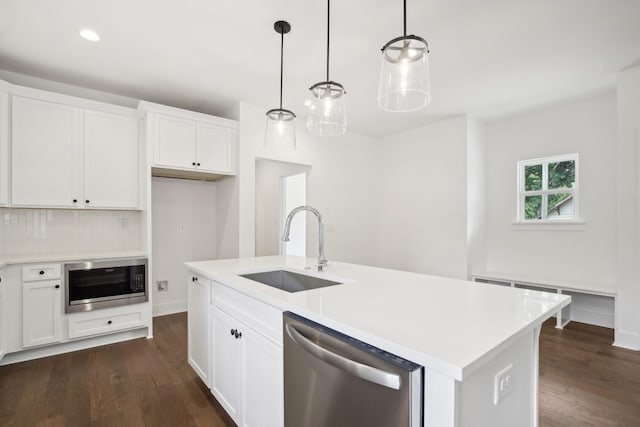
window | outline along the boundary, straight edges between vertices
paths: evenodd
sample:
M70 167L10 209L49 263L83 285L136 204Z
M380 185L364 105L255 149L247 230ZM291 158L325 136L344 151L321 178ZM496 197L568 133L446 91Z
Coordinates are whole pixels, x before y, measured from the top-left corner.
M560 156L520 161L518 163L518 222L527 222L577 221L578 217L578 154Z

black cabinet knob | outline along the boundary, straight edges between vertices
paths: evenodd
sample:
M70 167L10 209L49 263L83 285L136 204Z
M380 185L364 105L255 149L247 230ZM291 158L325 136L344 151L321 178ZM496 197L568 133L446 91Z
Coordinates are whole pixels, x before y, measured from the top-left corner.
M231 332L231 334L233 337L236 333L237 332L236 329L231 329L230 334Z
M200 165L199 161L197 164L196 162L196 166L200 166Z
M235 338L238 339L242 337L242 333L236 330L235 334Z
M77 203L79 201L77 199L73 199L73 203Z
M59 289L60 287L60 285L55 285L55 289Z
M196 166L196 162L192 162L192 165L195 166Z
M85 203L89 204L90 202L90 200L85 200Z
M111 325L112 323L112 321L110 320L108 320L107 324Z
M39 272L40 275L44 275L46 273L42 270L40 271Z

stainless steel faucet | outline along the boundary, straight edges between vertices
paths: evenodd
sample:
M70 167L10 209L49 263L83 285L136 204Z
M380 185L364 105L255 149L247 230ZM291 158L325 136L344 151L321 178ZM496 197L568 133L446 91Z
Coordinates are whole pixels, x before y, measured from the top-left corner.
M285 242L289 241L290 228L293 217L299 212L304 211L308 211L312 213L317 217L319 225L319 231L318 235L319 241L319 249L318 258L317 271L321 272L327 264L327 261L324 254L324 226L322 216L318 210L310 206L299 206L292 210L287 217L284 228L282 239Z

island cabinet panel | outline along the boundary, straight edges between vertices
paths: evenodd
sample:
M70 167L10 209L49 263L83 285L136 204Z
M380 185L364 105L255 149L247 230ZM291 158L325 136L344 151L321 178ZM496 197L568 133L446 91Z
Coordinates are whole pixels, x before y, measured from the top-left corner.
M211 288L210 281L203 277L193 274L187 276L188 298L188 361L190 365L208 387L211 387L210 378L210 336L209 327L210 323L209 319L210 311L210 292Z
M236 423L240 424L240 408L242 385L242 345L234 335L239 327L238 321L217 307L213 307L213 331L215 344L213 362L212 392L223 407Z
M79 156L82 134L82 112L79 108L41 100L12 96L11 163L11 204L19 206L75 207L79 199L79 175L80 161Z
M281 339L274 340L270 331L277 328L281 331L281 312L267 305L214 282L212 298L213 303L211 319L212 323L212 392L236 423L242 427L276 427L283 426L283 354ZM276 323L267 327L267 323Z

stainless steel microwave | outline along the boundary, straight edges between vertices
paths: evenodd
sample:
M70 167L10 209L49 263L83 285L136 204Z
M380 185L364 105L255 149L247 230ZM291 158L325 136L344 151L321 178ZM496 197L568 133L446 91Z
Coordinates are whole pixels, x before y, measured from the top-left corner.
M118 259L68 263L64 265L65 297L65 313L88 311L103 308L144 302L148 301L148 280L147 267L148 263L146 258L136 258L132 259Z

